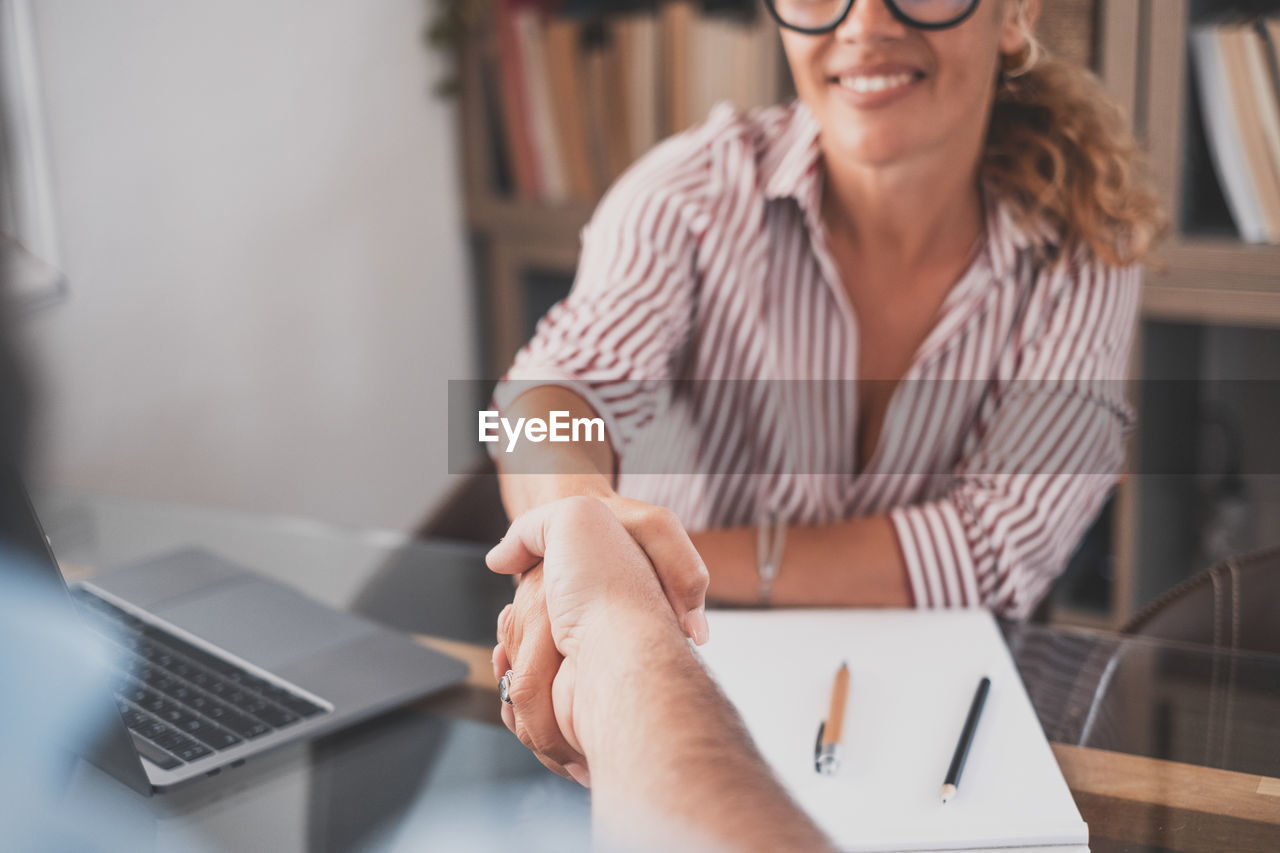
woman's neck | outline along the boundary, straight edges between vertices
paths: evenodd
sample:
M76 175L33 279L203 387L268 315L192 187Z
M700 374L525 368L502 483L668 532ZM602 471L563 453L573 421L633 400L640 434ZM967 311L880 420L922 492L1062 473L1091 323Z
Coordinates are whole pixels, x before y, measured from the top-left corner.
M953 163L936 163L924 166L919 162L901 166L867 167L830 154L824 157L825 178L821 213L829 238L841 241L858 256L911 269L946 262L949 258L970 253L983 228L982 202L975 168L958 170Z

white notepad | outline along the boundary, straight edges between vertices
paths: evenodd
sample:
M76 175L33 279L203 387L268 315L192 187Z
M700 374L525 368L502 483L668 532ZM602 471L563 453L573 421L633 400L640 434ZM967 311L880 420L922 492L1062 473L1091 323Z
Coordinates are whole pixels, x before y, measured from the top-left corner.
M1011 847L1081 846L1087 844L1088 831L1063 778L994 619L985 611L790 610L765 612L716 612L709 615L711 641L701 651L707 666L741 714L766 760L792 795L842 849L850 851L947 850ZM841 771L834 777L819 776L813 768L816 728L827 713L835 672L844 659L851 671ZM943 806L939 792L976 686L984 674L993 682L955 799Z

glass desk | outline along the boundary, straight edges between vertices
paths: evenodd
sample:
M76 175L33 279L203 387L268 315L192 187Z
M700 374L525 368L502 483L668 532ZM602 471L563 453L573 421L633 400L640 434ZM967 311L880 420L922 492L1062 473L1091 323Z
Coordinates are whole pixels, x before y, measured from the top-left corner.
M1006 628L1006 636L1036 710L1091 833L1095 850L1280 850L1280 656L1266 654L1216 651L1208 647L1086 631L1021 625Z
M484 570L484 547L325 527L314 523L147 502L53 492L37 496L37 505L59 558L70 575L90 575L173 548L200 545L296 587L327 603L356 611L457 654L473 665L469 682L409 708L315 742L286 749L164 794L143 799L86 764L79 764L59 812L92 826L103 850L578 850L589 845L589 804L586 792L546 771L501 725L489 660L496 614L512 595L511 581ZM1097 633L1021 625L1005 627L1007 640L1090 831L1093 850L1280 850L1280 656L1213 653L1207 649Z

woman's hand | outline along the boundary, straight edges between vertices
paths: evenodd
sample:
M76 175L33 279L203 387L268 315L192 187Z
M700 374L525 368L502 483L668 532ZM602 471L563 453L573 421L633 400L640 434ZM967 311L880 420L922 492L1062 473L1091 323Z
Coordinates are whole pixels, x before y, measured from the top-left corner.
M509 670L518 673L509 686L510 705L502 704L502 717L508 728L553 772L587 785L586 761L576 740L570 715L571 701L564 695L556 702L556 692L570 692L569 671L562 668L564 657L557 648L552 631L545 593L543 568L539 565L531 569L517 557L508 556L510 549L499 552L496 548L486 560L496 572L517 564L525 571L513 602L499 614L496 645L493 657L495 680Z
M620 584L610 574L612 561L625 557L629 565L646 569L645 594L657 590L659 608L666 599L669 620L700 645L709 639L704 600L709 578L706 567L676 516L671 511L614 495L603 499L575 496L544 504L519 517L504 540L489 554L490 569L522 576L513 601L500 615L494 661L496 678L510 669L516 673L511 692L513 702L524 710L518 717L509 705L503 707L503 720L549 769L586 785L585 761L569 720L560 718L572 705L566 700L555 702L556 691L571 691L573 668L561 665L567 655L562 644L574 642L573 630L580 620L567 612L578 604L594 612L600 603L612 601L625 610L639 587L633 584ZM596 542L579 542L564 550L577 555L594 552L600 556L599 565L583 564L579 555L574 570L596 575L597 585L575 573L570 595L560 590L545 592L539 539L535 547L511 545L519 530L545 523L545 514L554 507L557 514L571 518L565 525L585 537L594 536L581 516L607 514L610 522L607 551ZM548 612L549 601L559 602L559 624L570 626L568 634L554 638L551 628L558 614Z
M709 573L703 560L676 514L669 509L614 495L601 500L632 537L648 559L671 607L686 635L702 646L710 637L705 611L706 594L709 584Z
M596 499L575 497L543 505L517 518L504 540L489 553L486 561L492 570L509 574L525 573L514 601L498 619L498 643L494 656L496 677L510 669L516 673L511 689L512 705L502 707L505 724L552 770L587 784L586 765L574 716L574 682L578 663L593 644L591 640L619 625L642 626L678 636L680 632L666 594L658 584L650 564L632 536L617 519L613 508Z
M620 497L613 489L615 462L613 445L607 441L560 444L527 443L514 453L501 455L497 461L504 505L510 517L517 518L529 511L566 497L583 496L600 499L613 513L647 556L676 617L688 636L701 645L709 638L704 604L709 581L707 569L676 515L667 509ZM505 410L507 418L547 418L555 410L571 418L589 418L598 416L589 404L569 389L551 385L533 387L518 396Z

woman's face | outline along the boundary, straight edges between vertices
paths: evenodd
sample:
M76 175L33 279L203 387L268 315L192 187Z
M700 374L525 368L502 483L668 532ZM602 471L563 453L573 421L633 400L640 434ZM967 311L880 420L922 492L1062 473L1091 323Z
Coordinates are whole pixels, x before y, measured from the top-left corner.
M917 160L968 154L984 135L1001 53L1017 53L1026 42L1018 20L1019 0L981 0L973 14L958 26L938 31L920 30L895 19L884 0L856 0L845 19L833 32L811 36L783 29L782 40L799 96L809 107L820 124L826 156L844 158L865 166L884 166Z

